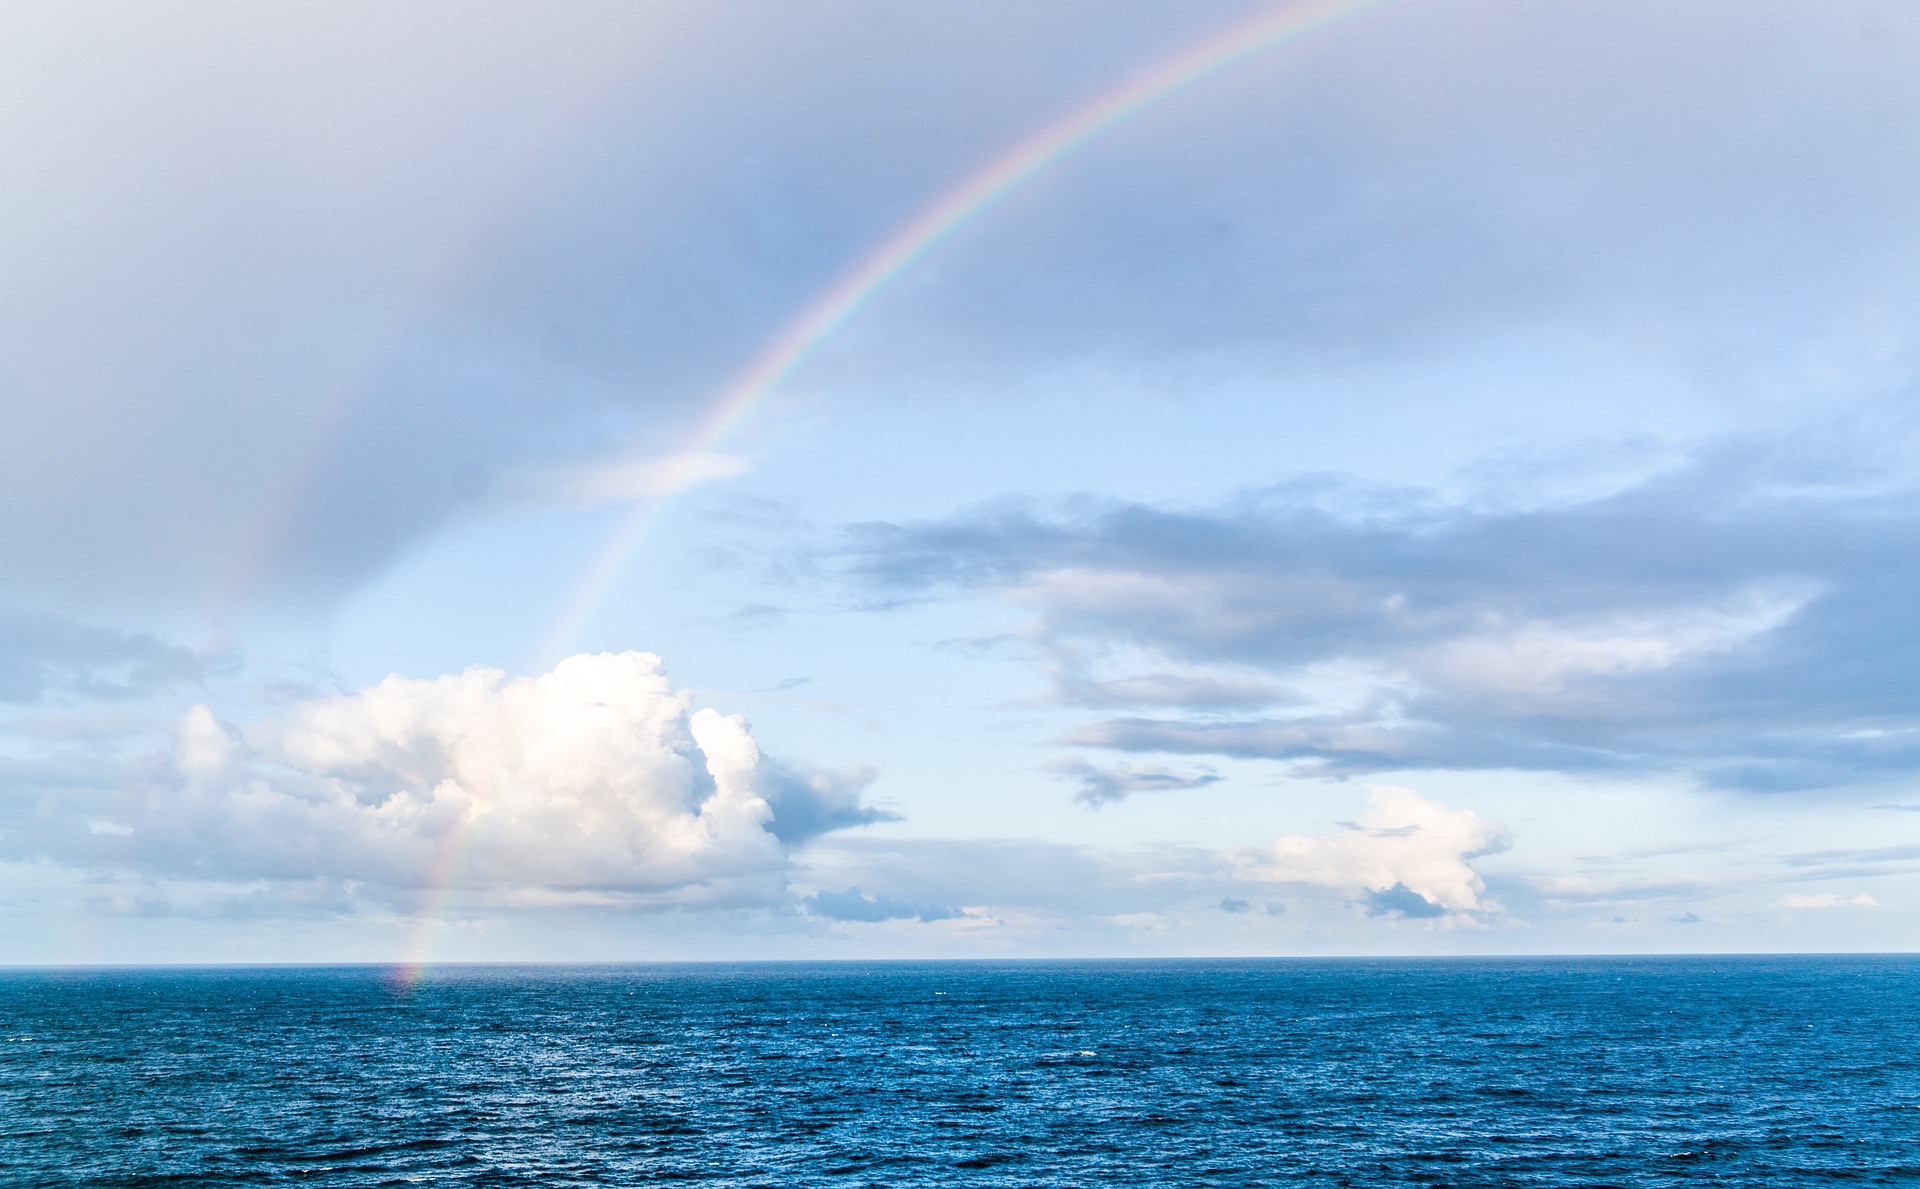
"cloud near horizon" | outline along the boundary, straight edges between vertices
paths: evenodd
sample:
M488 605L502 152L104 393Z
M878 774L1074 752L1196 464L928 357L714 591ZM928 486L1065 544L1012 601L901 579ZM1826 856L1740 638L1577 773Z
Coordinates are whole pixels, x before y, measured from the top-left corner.
M1365 899L1371 914L1419 919L1496 917L1504 910L1484 897L1485 883L1469 861L1505 850L1510 840L1505 829L1485 822L1471 810L1457 810L1401 787L1369 786L1366 811L1333 835L1284 836L1268 847L1234 855L1241 877L1266 882L1299 883L1357 893Z
M1349 928L1369 919L1368 928L1391 933L1402 922L1434 922L1444 926L1497 926L1512 920L1504 907L1490 896L1475 861L1505 851L1512 837L1505 827L1407 789L1372 785L1361 814L1322 833L1280 836L1268 843L1222 850L1190 845L1106 847L1004 838L957 839L849 837L827 841L807 856L805 877L820 889L802 902L809 915L854 927L899 922L958 922L983 936L1046 932L1070 921L1105 929L1189 927L1222 913L1249 916L1245 927L1289 931Z
M345 881L413 891L447 885L481 889L603 894L628 904L771 903L783 898L788 849L824 832L882 817L859 800L870 773L808 773L763 757L743 718L690 707L688 695L673 691L657 656L633 653L572 656L538 677L515 677L484 667L430 680L393 677L359 693L308 700L273 720L240 726L223 723L204 705L186 712L170 756L151 757L123 793L39 822L31 852L71 863L165 877L236 881Z

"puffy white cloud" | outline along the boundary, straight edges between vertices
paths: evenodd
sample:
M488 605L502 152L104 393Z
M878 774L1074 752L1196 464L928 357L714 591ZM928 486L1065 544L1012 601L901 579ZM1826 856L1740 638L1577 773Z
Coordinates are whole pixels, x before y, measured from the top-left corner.
M358 693L307 701L275 720L239 727L220 723L205 706L194 706L182 719L171 759L155 765L150 780L111 815L119 828L89 836L88 858L104 864L219 878L337 879L408 889L448 884L564 893L592 891L671 902L763 900L783 894L787 842L877 817L857 800L866 775L797 774L764 758L743 718L690 707L688 695L673 691L656 655L629 653L570 656L545 675L513 678L485 667L428 680L393 677ZM796 821L781 825L782 810L791 803Z
M1317 836L1290 835L1279 838L1268 848L1245 851L1236 856L1241 878L1270 882L1290 882L1349 891L1365 897L1375 914L1423 917L1500 912L1498 904L1484 898L1485 884L1469 860L1505 849L1508 837L1501 827L1485 822L1471 810L1454 809L1404 788L1369 785L1368 810L1337 833Z

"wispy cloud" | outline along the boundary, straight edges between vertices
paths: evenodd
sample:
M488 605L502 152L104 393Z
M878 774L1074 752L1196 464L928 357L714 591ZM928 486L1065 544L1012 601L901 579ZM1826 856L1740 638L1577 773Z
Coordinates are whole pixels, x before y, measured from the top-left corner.
M1157 765L1133 764L1102 767L1079 758L1064 758L1047 765L1048 770L1057 775L1078 781L1081 786L1074 799L1095 808L1122 800L1136 793L1181 791L1205 787L1222 779L1217 773L1207 770L1180 772Z
M1862 893L1849 897L1837 893L1816 894L1788 894L1769 904L1769 908L1796 909L1828 909L1846 907L1878 907L1879 903L1871 894Z

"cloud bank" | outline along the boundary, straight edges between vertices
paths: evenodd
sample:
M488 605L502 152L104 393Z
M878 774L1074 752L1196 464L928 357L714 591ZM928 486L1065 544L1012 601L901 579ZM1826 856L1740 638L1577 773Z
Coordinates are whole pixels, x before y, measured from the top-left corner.
M1521 509L1449 501L1425 491L1355 491L1301 483L1268 488L1208 509L1111 502L1049 509L1014 503L938 522L857 526L835 560L871 601L988 594L1031 612L1025 632L1052 673L1059 704L1107 713L1070 731L1067 743L1132 752L1271 758L1326 775L1424 767L1686 773L1712 785L1762 790L1847 785L1920 770L1920 606L1909 595L1920 574L1911 545L1920 531L1914 496L1897 469L1875 474L1834 458L1733 446L1604 497Z

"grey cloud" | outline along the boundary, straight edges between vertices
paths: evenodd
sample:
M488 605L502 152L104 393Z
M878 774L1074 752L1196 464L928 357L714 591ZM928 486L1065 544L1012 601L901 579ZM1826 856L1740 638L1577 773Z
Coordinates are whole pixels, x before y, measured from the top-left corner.
M1067 758L1048 764L1048 770L1058 775L1078 781L1081 786L1074 798L1094 808L1123 800L1134 793L1190 790L1216 783L1223 778L1210 771L1180 773L1155 765L1136 764L1114 767L1100 767L1082 759Z
M1379 916L1393 916L1411 919L1433 919L1447 915L1447 908L1429 900L1408 888L1404 883L1396 883L1389 888L1366 892L1369 914Z
M1141 688L1136 670L1257 676L1300 697L1262 713L1228 713L1204 692L1184 706L1163 682L1140 697L1136 712L1082 724L1065 741L1126 751L1278 758L1331 774L1428 767L1687 772L1710 784L1754 790L1805 789L1863 782L1920 770L1920 604L1913 600L1920 515L1899 470L1863 474L1840 447L1763 449L1751 443L1710 450L1696 462L1604 498L1521 510L1442 503L1423 493L1389 494L1358 515L1299 483L1258 491L1209 510L1119 504L1046 510L1009 504L940 523L859 526L839 557L851 579L881 601L992 591L1035 611L1029 632L1060 676L1061 703L1123 705Z
M1317 715L1305 721L1235 720L1181 718L1119 718L1083 725L1061 736L1066 744L1123 751L1292 760L1326 772L1345 773L1424 768L1486 769L1511 768L1538 770L1599 772L1632 770L1638 766L1633 759L1603 748L1565 745L1526 737L1524 733L1482 734L1452 729L1445 723L1381 721L1402 708L1382 701L1357 714ZM1445 708L1422 702L1420 711L1431 714Z
M1437 8L1387 5L1290 51L1250 63L1123 128L969 234L981 246L912 284L917 299L879 312L885 329L862 340L873 351L906 342L918 361L1004 381L1011 367L1160 372L1199 386L1257 363L1377 361L1512 327L1564 326L1597 340L1623 341L1721 385L1738 387L1842 325L1878 324L1852 297L1911 312L1916 296L1906 275L1917 245L1906 212L1920 192L1920 41L1912 12L1873 4L1793 5L1579 3L1542 7L1498 0ZM1863 13L1890 23L1891 35L1862 38Z
M770 761L763 793L775 813L767 829L788 846L797 846L828 832L885 821L899 820L896 815L864 803L861 796L876 774L866 767L842 773L802 768Z
M225 665L225 659L195 652L144 633L131 633L89 625L61 616L22 610L0 611L0 702L29 703L57 695L89 700L137 698L175 684L195 681Z
M1171 705L1229 710L1270 707L1278 703L1300 703L1301 693L1255 674L1154 672L1130 673L1123 677L1094 677L1087 658L1057 654L1056 679L1059 700L1090 708Z

